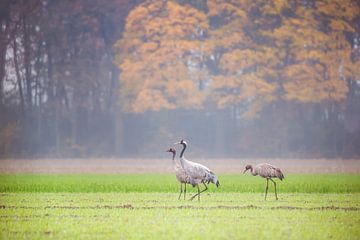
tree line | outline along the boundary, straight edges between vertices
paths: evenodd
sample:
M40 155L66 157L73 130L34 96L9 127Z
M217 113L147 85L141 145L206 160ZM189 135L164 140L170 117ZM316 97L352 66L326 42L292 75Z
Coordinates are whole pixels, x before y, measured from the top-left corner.
M21 0L0 2L0 155L4 157L31 156L79 157L92 156L161 156L162 147L172 139L183 137L194 142L194 155L203 156L342 157L352 157L360 155L360 4L355 1L325 0L283 1L239 0L235 1L213 0L144 1L110 0L85 1Z

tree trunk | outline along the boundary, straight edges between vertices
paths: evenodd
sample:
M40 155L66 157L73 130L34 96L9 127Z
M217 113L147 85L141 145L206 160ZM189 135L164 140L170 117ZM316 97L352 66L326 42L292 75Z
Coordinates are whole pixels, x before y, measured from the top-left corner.
M25 107L23 91L22 80L20 74L20 73L17 54L17 44L16 39L14 39L13 44L13 54L15 71L16 75L17 83L19 90L19 94L21 106L21 111L23 118L25 115Z
M3 103L4 87L5 70L5 58L6 46L5 49L2 43L0 43L0 44L0 107Z
M60 151L60 142L59 123L58 102L55 96L54 88L55 84L54 83L53 64L52 43L52 39L48 38L46 42L46 46L47 64L47 79L48 81L46 91L48 99L47 101L50 108L50 113L51 118L50 119L51 123L49 124L52 134L52 139L53 143L55 146L55 155L59 157Z
M32 85L31 72L31 65L30 44L30 38L28 28L27 18L24 14L22 21L23 21L23 36L24 56L24 61L25 75L26 89L26 93L27 111L28 109L30 119L31 119L32 105L32 88L31 83Z
M10 1L0 1L0 106L3 104L4 92L5 67L6 59L6 54L8 42L9 26L10 23L9 12Z
M114 129L111 129L112 133L109 137L109 141L111 145L110 148L112 153L118 155L122 153L123 148L123 144L122 140L123 138L122 133L123 135L122 124L122 116L120 107L117 103L118 80L117 75L118 77L118 71L116 65L111 65L110 75L109 88L108 92L106 108L108 115L112 119L109 121L113 124L110 126Z

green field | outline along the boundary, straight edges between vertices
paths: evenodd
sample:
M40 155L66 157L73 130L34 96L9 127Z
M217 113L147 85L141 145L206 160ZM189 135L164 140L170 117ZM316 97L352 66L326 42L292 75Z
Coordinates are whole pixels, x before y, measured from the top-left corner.
M275 200L272 185L269 189L268 201L264 201L265 180L247 175L220 175L221 187L217 189L213 185L206 194L202 195L201 202L178 200L178 185L174 176L169 174L157 175L145 174L123 175L0 175L0 239L37 239L41 238L70 239L235 239L272 239L276 238L291 239L360 239L360 175L339 175L327 174L315 175L299 174L287 175L285 181L278 183L279 201ZM189 187L188 197L196 191Z
M119 175L111 174L104 175L98 174L62 174L58 175L44 174L38 174L34 175L28 174L20 175L0 175L0 192L66 192L70 193L83 192L120 192L124 193L131 192L161 192L165 193L176 192L179 185L173 174L123 174ZM332 174L287 174L286 179L282 182L277 180L279 193L288 193L360 193L360 175L352 174L344 174L340 175ZM214 185L210 185L210 192L222 193L243 192L264 192L266 182L263 178L240 174L234 175L225 174L219 176L221 187L217 189ZM271 188L273 186L269 183Z

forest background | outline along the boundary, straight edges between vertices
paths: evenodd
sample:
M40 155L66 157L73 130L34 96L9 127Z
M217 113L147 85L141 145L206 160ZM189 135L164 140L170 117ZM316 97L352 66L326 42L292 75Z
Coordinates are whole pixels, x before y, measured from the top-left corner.
M1 0L0 8L0 156L4 158L17 157L169 157L163 152L174 141L186 138L190 143L192 156L307 158L354 158L360 156L360 2L353 0L276 0L272 1L252 0L180 0L176 1L84 0L69 1L41 0Z

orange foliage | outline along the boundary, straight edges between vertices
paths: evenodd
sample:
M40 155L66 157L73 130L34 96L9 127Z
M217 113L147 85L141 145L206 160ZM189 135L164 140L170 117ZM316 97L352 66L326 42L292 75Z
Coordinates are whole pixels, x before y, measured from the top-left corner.
M246 32L249 29L255 29L254 23L250 20L247 12L254 3L250 1L229 1L208 1L209 16L222 15L226 19L230 20L224 25L209 32L210 38L213 45L211 50L222 49L223 53L219 61L219 65L221 72L218 76L214 77L211 85L212 97L218 107L223 108L230 106L242 105L247 106L247 110L242 117L253 117L257 115L263 106L276 99L275 94L277 87L277 83L269 83L267 78L274 77L274 72L270 69L278 63L278 54L271 48L255 44Z
M300 102L318 103L326 101L342 101L346 98L346 94L348 90L345 79L354 76L355 70L351 58L352 47L345 36L344 31L353 32L352 18L360 13L358 8L349 1L324 1L320 0L316 2L316 8L308 8L300 5L295 10L296 18L284 18L281 26L273 31L269 31L264 34L274 39L277 47L286 49L286 54L291 61L281 72L281 79L283 79L284 99L289 100L294 100ZM324 22L328 22L328 28L324 31ZM324 14L320 18L318 14Z
M202 42L199 40L200 30L205 32L208 27L207 18L205 14L187 5L181 5L173 1L146 1L130 12L125 29L124 36L115 46L118 51L116 62L122 71L120 76L121 86L121 100L124 110L135 112L143 112L149 110L157 111L163 109L173 109L178 107L189 108L200 107L203 99L203 93L198 89L199 81L196 73L190 71L188 66L189 62L195 62L194 53L200 54Z
M338 102L345 100L348 89L346 80L360 75L360 62L352 59L353 48L344 32L355 32L354 20L360 13L358 6L351 0L318 0L310 7L304 4L281 0L268 1L254 0L207 0L207 14L189 5L181 5L175 1L161 1L149 0L141 4L129 13L123 38L114 46L118 50L117 63L121 70L120 80L122 84L121 93L123 105L127 111L142 112L148 110L172 109L180 107L187 108L200 108L205 100L210 99L220 108L240 105L248 109L244 113L243 117L255 117L267 105L277 100L294 101L305 103L316 103L332 101ZM209 58L216 63L217 72L212 74L204 66ZM200 90L199 84L205 80L208 84L204 92ZM222 23L209 27L210 19L217 19Z

